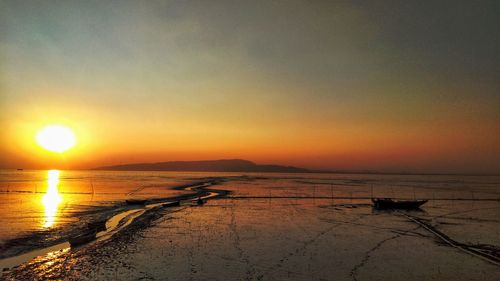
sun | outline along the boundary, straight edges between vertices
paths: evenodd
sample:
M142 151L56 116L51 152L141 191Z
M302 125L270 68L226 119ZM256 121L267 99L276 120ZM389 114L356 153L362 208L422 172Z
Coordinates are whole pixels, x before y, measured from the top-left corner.
M46 150L59 153L62 153L72 148L76 143L76 139L75 135L71 129L65 126L59 125L50 125L43 128L37 133L36 138L37 143Z

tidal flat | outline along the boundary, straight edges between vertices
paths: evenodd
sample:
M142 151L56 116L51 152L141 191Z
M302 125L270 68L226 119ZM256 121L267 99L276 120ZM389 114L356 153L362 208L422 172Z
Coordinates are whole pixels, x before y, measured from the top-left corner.
M6 280L56 279L73 280L500 280L500 217L499 186L495 177L477 178L470 177L460 178L418 176L328 175L282 175L219 175L217 184L208 188L229 191L226 195L209 199L203 206L193 205L190 200L183 201L180 207L151 208L109 239L75 248L66 248L40 256L2 273L2 278ZM418 197L431 199L419 211L382 211L373 209L370 196L406 198Z

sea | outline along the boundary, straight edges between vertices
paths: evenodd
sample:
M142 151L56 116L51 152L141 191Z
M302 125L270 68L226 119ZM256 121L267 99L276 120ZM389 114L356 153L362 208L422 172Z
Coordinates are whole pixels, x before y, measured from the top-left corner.
M60 242L72 230L103 212L108 212L123 206L126 199L158 199L181 195L187 191L176 189L177 187L210 179L217 178L221 180L221 185L212 187L231 191L229 198L261 197L266 198L313 198L328 199L370 204L370 197L386 197L408 199L428 199L435 202L448 200L452 204L463 201L491 200L500 199L500 176L434 175L341 174L335 173L242 173L139 171L54 170L0 170L0 253L1 259L27 250Z

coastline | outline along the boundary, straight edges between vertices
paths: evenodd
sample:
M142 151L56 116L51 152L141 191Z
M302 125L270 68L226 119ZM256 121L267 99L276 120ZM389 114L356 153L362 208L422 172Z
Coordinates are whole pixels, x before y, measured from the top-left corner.
M460 280L477 280L496 281L500 270L499 266L445 245L427 230L400 214L373 210L371 205L359 201L331 204L330 200L307 198L298 202L293 199L277 199L265 198L234 200L230 196L216 200L209 200L205 207L195 207L155 208L147 211L121 231L107 240L68 250L64 250L38 257L4 274L4 280L56 279L61 280L276 280L331 280L331 276L335 276L335 280ZM451 235L458 240L467 241L457 233L466 233L477 226L472 222L468 226L450 223L457 219L456 208L448 209L447 204L442 204L435 208L428 206L427 210L435 214L423 212L409 212L412 216L420 219L439 218L443 212L454 214L452 218L440 220L436 228ZM472 216L484 216L483 207L499 208L496 202L480 202L480 208L469 209L460 217L466 221Z
M67 228L51 234L55 239L48 240L39 233L35 233L11 240L4 243L4 247L0 256L0 269L5 269L17 266L34 258L41 255L56 251L62 251L69 247L67 241L69 237L77 235L85 229L87 223L95 222L103 219L108 222L121 214L136 210L143 210L145 212L130 222L132 224L141 217L149 212L155 212L163 208L168 208L171 206L162 206L161 204L170 202L190 200L196 198L208 198L226 195L228 191L212 189L207 188L221 183L223 178L211 178L209 179L203 179L187 184L169 188L175 190L191 191L193 193L169 197L149 199L147 204L143 207L126 205L124 201L113 206L105 207L95 206L89 213L96 214L88 220L81 221L76 225L68 225ZM41 242L33 244L33 240ZM104 239L98 239L99 242ZM113 235L119 233L117 231Z
M284 175L278 177L221 175L187 178L187 183L168 188L191 191L185 201L200 196L219 196L201 207L187 203L177 207L164 207L162 200L150 201L149 208L130 208L131 213L122 212L123 218L116 224L122 226L115 234L80 247L57 249L3 272L0 280L56 279L61 280L211 280L331 280L330 276L336 276L336 280L404 280L413 281L426 279L443 280L496 280L500 266L470 253L472 249L499 257L499 221L492 210L500 208L499 201L498 182L472 180L465 183L459 179L447 180L440 183L423 178L401 178L397 189L392 188L393 181L385 180L375 192L375 196L401 198L431 198L422 210L405 212L408 217L395 212L374 210L369 200L371 183L382 179L373 177L307 178ZM460 250L455 246L466 248L470 251Z

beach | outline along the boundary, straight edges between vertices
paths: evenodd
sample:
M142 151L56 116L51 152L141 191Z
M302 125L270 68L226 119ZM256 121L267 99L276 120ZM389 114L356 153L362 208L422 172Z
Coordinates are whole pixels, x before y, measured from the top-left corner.
M234 280L465 281L500 281L500 51L500 1L168 1L70 1L0 0L0 280L129 280L230 281Z
M44 254L2 272L2 279L9 280L52 279L77 280L404 280L498 280L500 273L499 252L500 234L498 177L416 176L384 175L286 174L227 174L221 175L191 174L183 178L184 185L170 186L169 190L188 194L180 206L156 205L146 209L124 227L106 239L75 248L64 248ZM373 195L381 197L410 198L414 197L431 199L419 211L381 211L373 209L370 199ZM195 205L190 201L200 192L207 196L213 190L221 190L201 206ZM185 190L193 186L201 188L194 190Z

